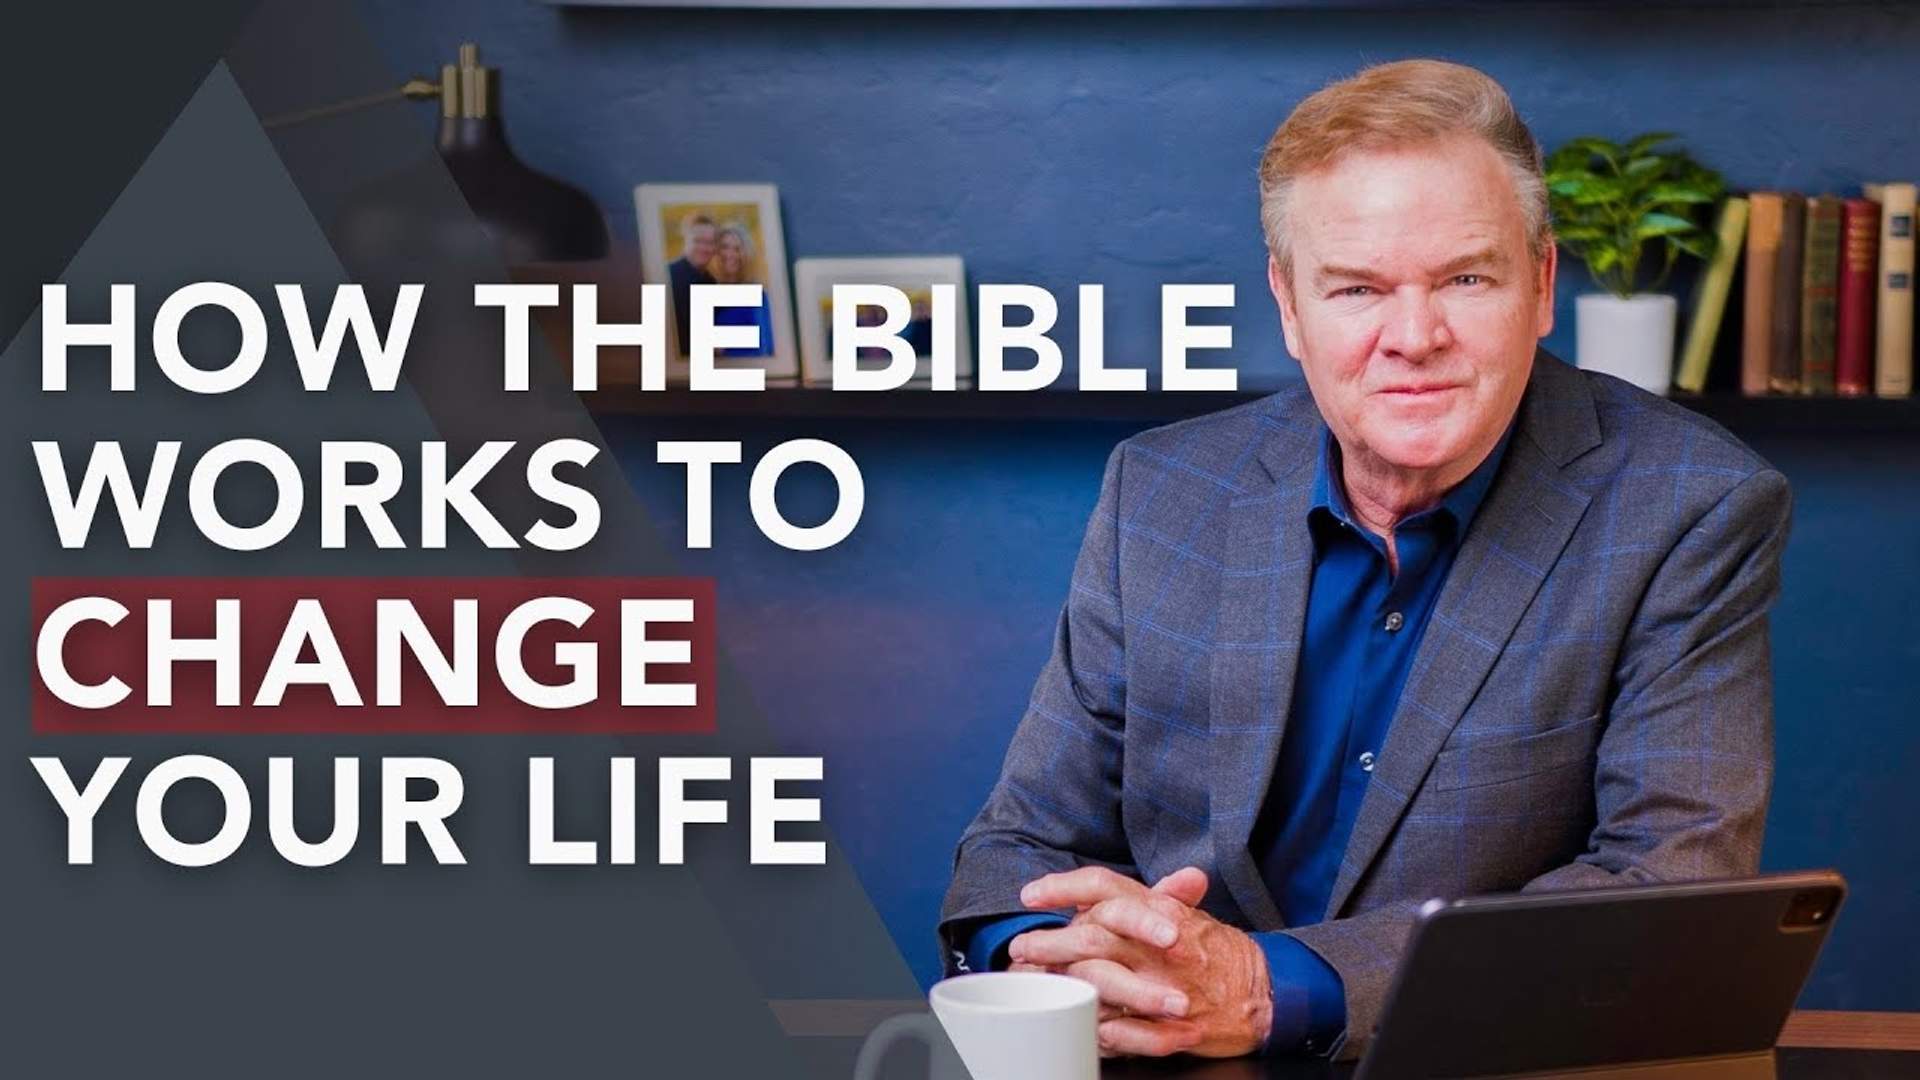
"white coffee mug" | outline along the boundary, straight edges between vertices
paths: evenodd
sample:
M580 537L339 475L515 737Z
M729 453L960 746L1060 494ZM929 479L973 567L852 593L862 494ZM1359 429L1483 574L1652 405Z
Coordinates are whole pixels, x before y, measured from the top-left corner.
M880 1025L867 1040L856 1063L855 1080L873 1080L887 1047L902 1036L923 1039L932 1049L931 1080L966 1080L953 1071L954 1063L944 1044L950 1042L973 1080L1098 1080L1097 992L1091 984L1067 976L1030 972L1000 972L963 975L936 983L930 995L933 1013L947 1038L943 1041L926 1015L895 1017Z
M925 1042L929 1052L928 1080L970 1080L969 1074L931 1013L897 1015L887 1019L875 1027L864 1042L855 1064L854 1080L877 1080L879 1068L889 1049L904 1038Z

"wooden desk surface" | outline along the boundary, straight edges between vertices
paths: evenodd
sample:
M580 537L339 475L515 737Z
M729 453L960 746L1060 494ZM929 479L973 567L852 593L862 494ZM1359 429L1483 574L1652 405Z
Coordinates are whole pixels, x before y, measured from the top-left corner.
M1897 1050L1920 1052L1920 1012L1798 1011L1791 1014L1778 1041L1781 1047ZM925 1011L926 1003L920 1000L776 999L767 1003L784 1031L791 1036L836 1037L861 1037L892 1015Z
M1920 1013L1880 1012L1795 1011L1783 1030L1776 1053L1778 1080L1895 1080L1899 1078L1920 1078ZM1354 1063L1335 1065L1307 1062L1242 1060L1215 1062L1175 1059L1164 1061L1113 1061L1102 1069L1102 1080L1341 1080L1352 1075Z
M1783 1030L1776 1053L1778 1080L1892 1080L1903 1077L1920 1078L1920 1013L1813 1011L1795 1011ZM1102 1071L1102 1080L1166 1080L1177 1077L1181 1080L1339 1080L1352 1075L1354 1064L1330 1065L1319 1063L1254 1061L1204 1062L1175 1060L1162 1062L1112 1061Z
M1872 1049L1920 1052L1920 1013L1883 1012L1812 1011L1802 1010L1791 1014L1779 1040L1781 1047Z
M1920 1013L1888 1012L1798 1011L1791 1015L1779 1039L1778 1066L1779 1080L1896 1080L1903 1077L1920 1078ZM1115 1060L1102 1069L1103 1080L1337 1080L1352 1075L1352 1064L1244 1059L1215 1061L1178 1058L1167 1060ZM843 1040L853 1048L876 1024L895 1014L925 1011L923 1001L774 1000L768 1003L787 1035Z
M1217 1062L1172 1059L1154 1062L1136 1060L1110 1062L1101 1071L1102 1080L1305 1080L1345 1080L1353 1075L1354 1063L1335 1065L1294 1062L1263 1062L1247 1059ZM1783 1048L1776 1051L1777 1080L1893 1080L1920 1077L1920 1052L1860 1049L1812 1048Z

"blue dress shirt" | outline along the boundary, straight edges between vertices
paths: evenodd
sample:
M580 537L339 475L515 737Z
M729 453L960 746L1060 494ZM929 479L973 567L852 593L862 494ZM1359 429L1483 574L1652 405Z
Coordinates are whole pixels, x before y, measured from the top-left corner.
M1315 551L1303 639L1287 724L1268 795L1249 844L1287 926L1298 927L1323 921L1343 854L1373 767L1431 612L1474 514L1491 486L1512 435L1511 425L1489 456L1434 507L1404 519L1394 529L1398 574L1389 573L1385 542L1353 517L1340 480L1340 450L1330 431L1321 440L1308 523ZM1346 1025L1344 987L1335 969L1296 939L1275 930L1251 934L1269 964L1274 1019L1265 1050L1270 1053L1324 1053L1336 1044ZM987 922L973 930L964 950L966 970L987 971L1007 966L1006 947L1020 932L1066 923L1059 915L1032 912Z
M1385 541L1354 518L1340 482L1340 450L1329 432L1321 442L1308 524L1315 547L1302 646L1285 732L1266 800L1249 844L1287 926L1298 927L1322 921L1365 790L1425 628L1467 528L1494 479L1511 436L1511 426L1487 458L1431 508L1403 519L1394 529L1398 574L1389 572ZM1305 1004L1284 1011L1277 995L1271 1049L1329 1050L1345 1027L1345 994L1336 974L1321 961L1322 973L1304 972ZM1299 953L1319 958L1290 937L1276 932L1253 935L1275 960L1267 939L1285 943L1288 961L1299 964Z

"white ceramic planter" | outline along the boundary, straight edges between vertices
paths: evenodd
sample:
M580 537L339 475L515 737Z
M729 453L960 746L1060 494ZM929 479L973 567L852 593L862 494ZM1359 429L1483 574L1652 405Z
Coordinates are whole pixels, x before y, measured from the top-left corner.
M1637 294L1623 299L1610 294L1583 294L1576 298L1577 365L1581 368L1611 374L1653 393L1666 395L1672 381L1677 310L1677 298L1666 294Z

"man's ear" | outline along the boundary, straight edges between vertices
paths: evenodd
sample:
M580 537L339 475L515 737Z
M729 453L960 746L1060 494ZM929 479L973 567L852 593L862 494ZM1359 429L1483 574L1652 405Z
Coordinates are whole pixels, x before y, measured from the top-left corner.
M1297 359L1304 354L1300 343L1297 309L1291 283L1281 269L1275 258L1270 253L1267 271L1269 286L1281 318L1284 338L1289 353Z
M1536 284L1539 290L1536 318L1536 338L1544 338L1552 332L1554 321L1555 286L1557 274L1557 241L1550 232L1545 239L1544 253L1540 261L1539 272Z

